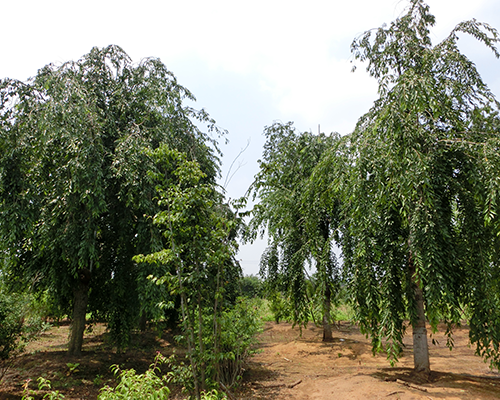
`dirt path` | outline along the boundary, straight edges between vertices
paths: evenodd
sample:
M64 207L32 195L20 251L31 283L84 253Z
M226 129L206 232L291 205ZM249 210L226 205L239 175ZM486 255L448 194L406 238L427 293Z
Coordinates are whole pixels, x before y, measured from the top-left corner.
M262 353L255 356L250 364L245 378L251 390L240 398L320 400L318 399L390 399L408 400L413 399L500 399L500 374L490 370L468 345L468 329L458 329L455 335L455 348L451 352L446 346L446 338L438 332L434 337L440 344L431 345L431 367L433 371L429 380L411 374L413 365L411 339L409 335L405 338L405 350L396 368L391 368L384 355L373 356L369 342L357 329L347 324L342 324L339 330L334 332L335 340L331 343L322 343L322 329L311 326L300 334L298 328L292 329L290 324L281 324L267 323L265 330L261 335Z

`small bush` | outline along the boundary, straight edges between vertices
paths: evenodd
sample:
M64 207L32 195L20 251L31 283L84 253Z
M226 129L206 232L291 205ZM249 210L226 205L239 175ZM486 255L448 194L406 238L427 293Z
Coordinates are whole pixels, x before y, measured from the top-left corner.
M8 294L0 288L0 383L5 374L12 364L14 359L23 352L25 345L30 341L37 337L40 332L46 329L49 325L44 323L40 317L32 312L31 304L32 302L32 297L25 294Z
M241 292L242 296L249 298L262 297L263 291L263 283L258 276L250 275L244 277L240 279L240 284Z
M239 299L234 307L224 312L221 321L221 353L220 357L221 361L220 365L221 381L229 387L233 385L241 376L243 372L243 367L247 359L255 353L254 345L257 340L256 336L262 329L262 322L259 317L260 313L259 300Z
M112 366L114 374L118 377L119 381L118 385L114 388L107 386L101 389L98 400L161 400L168 399L170 391L166 384L166 376L160 377L156 374L160 372L158 365L164 362L165 358L158 352L154 362L146 372L138 375L134 369L126 370L122 370L116 365Z
M219 397L224 395L220 389L228 390L241 378L246 361L257 351L254 345L257 340L256 336L262 329L262 321L260 317L260 309L261 299L238 298L235 304L223 310L217 318L217 342L214 338L212 324L214 319L213 310L204 308L203 323L203 340L204 348L202 353L196 343L196 348L192 355L195 362L197 377L205 376L205 381L200 386L210 389L217 389L206 393L207 398L214 398L216 392ZM193 365L185 359L180 359L174 355L166 361L171 371L168 375L168 381L183 387L183 391L189 393L195 393L193 374ZM186 337L179 335L177 339L184 343ZM199 334L199 326L196 326L195 337Z

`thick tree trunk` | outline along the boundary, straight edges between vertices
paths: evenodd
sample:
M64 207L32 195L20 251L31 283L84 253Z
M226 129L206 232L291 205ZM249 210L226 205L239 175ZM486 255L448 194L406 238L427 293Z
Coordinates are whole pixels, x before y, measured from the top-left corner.
M322 322L323 326L323 341L333 341L332 331L330 310L331 310L331 290L328 284L327 284L324 295L323 314L323 318Z
M80 355L82 350L83 338L86 322L86 314L88 298L88 292L89 286L79 281L77 288L74 289L74 305L70 335L68 346L68 355Z
M86 313L88 300L89 282L90 284L91 272L87 269L81 269L79 272L79 282L73 291L74 295L74 304L70 336L68 346L68 355L80 355L82 350L83 338L86 322Z
M412 325L413 332L414 366L416 372L430 372L430 366L428 344L426 325L426 320L424 308L424 301L422 289L415 282L414 290L417 312L417 320Z

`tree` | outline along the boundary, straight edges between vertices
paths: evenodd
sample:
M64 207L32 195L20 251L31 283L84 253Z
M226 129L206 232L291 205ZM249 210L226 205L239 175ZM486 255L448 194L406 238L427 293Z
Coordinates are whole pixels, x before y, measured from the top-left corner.
M165 246L160 250L149 254L136 256L136 261L149 263L159 269L150 278L158 285L165 285L169 291L179 295L181 300L181 326L187 346L193 387L196 397L200 398L201 391L207 389L207 382L215 382L222 385L235 383L224 381L223 363L235 358L236 348L230 348L224 354L221 344L222 333L221 328L223 313L231 302L230 283L241 277L241 268L234 258L237 248L236 235L240 222L239 217L224 204L223 197L212 180L202 171L198 162L188 160L186 154L165 146L161 146L151 153L159 172L152 173L153 180L157 183L158 201L162 209L154 216L154 223L159 227L165 239Z
M332 340L330 309L335 292L337 265L332 248L333 233L337 229L335 212L324 207L307 185L314 168L326 150L331 148L338 138L334 135L328 136L321 134L316 136L309 133L297 133L291 123L284 124L276 123L263 131L267 138L259 171L250 189L258 203L253 207L250 227L255 234L266 229L270 237L270 246L263 255L261 262L261 270L272 290L285 292L291 297L294 323L306 324L309 319L310 311L308 307L307 284L307 262L314 259L318 273L323 302L322 306L323 318L324 340Z
M481 78L473 63L458 50L458 34L470 34L500 56L495 46L499 40L497 30L473 20L460 23L440 44L432 45L429 32L435 20L422 0L411 0L407 12L388 26L377 29L374 37L369 30L352 43L354 59L368 62L367 71L379 81L379 98L371 109L359 121L349 140L351 183L345 193L348 210L344 232L344 258L351 289L357 304L361 329L371 336L374 351L381 350L383 338L388 339L386 350L390 359L396 361L401 350L407 316L412 327L415 371L430 371L426 321L434 332L440 320L446 322L449 347L453 346L452 329L465 315L469 316L471 342L475 344L477 353L499 367L500 313L498 245L498 211L497 206L499 161L498 152L498 103Z
M60 66L47 65L25 83L5 78L0 85L0 233L6 276L14 283L32 284L35 289L49 288L60 304L72 304L72 328L69 346L69 354L80 354L87 310L106 318L119 349L127 344L128 335L140 311L137 289L137 281L141 267L131 260L134 255L163 247L163 238L147 216L158 212L155 187L147 172L155 169L154 162L147 152L165 143L199 162L208 179L214 179L218 173L218 161L214 148L215 142L198 129L193 120L207 124L209 130L219 130L204 110L197 111L183 105L184 98L195 100L190 92L178 84L174 76L159 59L149 58L135 66L120 47L110 46L102 49L94 48L80 60L65 63Z

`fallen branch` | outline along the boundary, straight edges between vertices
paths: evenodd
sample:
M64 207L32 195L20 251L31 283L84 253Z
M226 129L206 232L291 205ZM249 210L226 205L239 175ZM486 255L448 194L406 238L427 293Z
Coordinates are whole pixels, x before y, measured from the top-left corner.
M392 392L386 395L386 397L388 397L395 394L402 393L406 393L403 391L395 391L393 392Z
M299 379L299 380L291 384L287 385L288 388L293 388L302 382L302 379Z
M403 381L399 379L396 379L396 383L398 383L414 389L419 390L425 392L427 392L427 389L423 387L407 382Z
M281 388L279 387L293 388L302 382L302 379L299 379L299 380L293 383L289 384L282 383L278 384L266 385L255 382L252 383L253 386L256 386L268 389L271 388Z

